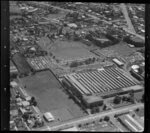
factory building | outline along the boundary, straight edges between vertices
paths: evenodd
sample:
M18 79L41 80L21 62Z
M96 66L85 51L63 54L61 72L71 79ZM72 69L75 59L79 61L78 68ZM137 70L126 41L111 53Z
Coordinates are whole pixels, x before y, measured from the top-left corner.
M126 88L137 85L136 81L133 80L122 74L122 72L117 68L113 66L108 66L100 69L95 69L90 71L86 71L78 73L75 73L64 75L64 78L62 82L67 88L67 90L73 93L73 95L74 95L82 100L86 107L90 107L94 105L96 106L102 103L102 99L99 98L95 95L101 96L106 95L110 95L110 96L114 93L118 93L118 91L121 91L124 87L124 92Z
M125 64L116 58L115 58L113 59L112 59L115 64L117 64L117 66L121 67Z
M92 108L97 106L101 106L103 103L103 99L101 97L95 96L84 96L82 100L86 108Z
M132 132L142 132L144 130L143 125L142 125L131 116L132 115L127 114L122 116L119 116L118 120L121 122L122 126L123 125L129 130Z
M10 61L10 77L14 78L13 77L15 78L17 76L18 72L18 71L16 67L12 61Z
M139 81L143 81L144 80L144 76L145 70L144 69L144 65L142 62L141 65L132 65L131 68L130 72L132 76L139 80ZM142 66L142 64L143 64L143 65Z

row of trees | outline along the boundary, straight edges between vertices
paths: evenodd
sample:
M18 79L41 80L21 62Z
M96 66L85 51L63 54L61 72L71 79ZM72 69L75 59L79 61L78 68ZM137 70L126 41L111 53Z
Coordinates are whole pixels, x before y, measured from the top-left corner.
M82 62L79 62L75 61L70 64L70 67L76 67L85 63L86 64L90 64L95 62L96 58L94 57L92 58L90 58Z
M100 112L100 108L98 107L93 107L91 110L91 114L94 114ZM104 105L103 106L102 110L104 110L105 111L107 107L108 106Z
M134 101L134 94L133 89L130 93L129 91L129 96L124 96L122 97L118 95L116 95L113 101L116 105L117 104L121 103L121 101L125 101L133 103Z
M102 120L102 118L100 118L99 122L103 122L104 121L109 122L110 118L109 116L105 116ZM91 122L89 123L79 124L78 127L81 128L85 126L87 126L91 124ZM96 123L96 121L93 121L93 123Z

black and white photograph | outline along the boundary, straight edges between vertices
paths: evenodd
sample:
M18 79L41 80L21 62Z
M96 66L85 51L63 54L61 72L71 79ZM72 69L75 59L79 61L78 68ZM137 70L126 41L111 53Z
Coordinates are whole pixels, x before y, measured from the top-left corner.
M104 132L144 132L144 115L145 109L144 105L145 89L145 5L141 3L115 3L93 2L72 2L44 1L9 1L9 65L9 82L10 86L9 111L9 131L49 131Z

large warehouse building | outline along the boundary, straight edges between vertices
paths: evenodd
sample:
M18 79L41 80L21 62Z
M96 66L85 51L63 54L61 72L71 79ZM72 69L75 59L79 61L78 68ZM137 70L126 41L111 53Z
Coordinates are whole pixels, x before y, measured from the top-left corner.
M132 132L142 132L144 130L143 125L140 124L142 123L140 123L131 116L129 114L125 114L127 115L119 116L119 121L128 129Z
M103 94L106 95L114 93L122 90L122 88L124 92L126 89L124 88L134 88L131 86L136 86L137 84L137 82L123 74L122 74L121 70L120 70L114 66L107 66L107 67L90 71L82 72L78 73L74 73L66 75L64 77L63 83L73 92L79 97L89 96L98 95L102 96Z

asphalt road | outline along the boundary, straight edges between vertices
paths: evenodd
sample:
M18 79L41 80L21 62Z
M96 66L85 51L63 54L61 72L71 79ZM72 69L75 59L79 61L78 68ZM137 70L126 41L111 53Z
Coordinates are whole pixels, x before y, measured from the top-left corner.
M128 25L129 29L134 33L136 33L131 21L128 15L128 12L126 8L125 4L120 4L120 6L122 10L123 13Z
M121 4L121 7L126 20L127 20L128 25L130 30L126 29L124 29L125 31L138 37L144 40L146 39L142 36L138 34L136 34L135 30L129 17L128 14L127 10L124 4ZM76 11L75 11L67 9L61 8L57 6L54 6L43 3L39 3L42 4L44 6L49 7L53 7L53 8L68 12L72 12L70 13L76 12L80 13L82 12ZM94 19L103 21L104 22L108 24L110 24L112 23L105 20L103 20L93 15L87 14L88 16ZM37 4L37 2L33 2L31 3Z
M55 131L63 127L67 126L71 125L69 126L75 125L79 123L83 123L87 121L96 119L107 115L109 116L110 115L119 113L128 111L134 109L145 106L142 104L135 104L137 105L132 105L125 107L119 108L121 109L116 109L105 112L103 112L96 114L92 115L82 118L75 120L69 121L62 124L51 127L50 128L51 131Z
M138 34L134 33L133 32L128 30L129 29L124 28L125 31L131 34L136 36L145 41L145 37L142 36Z

